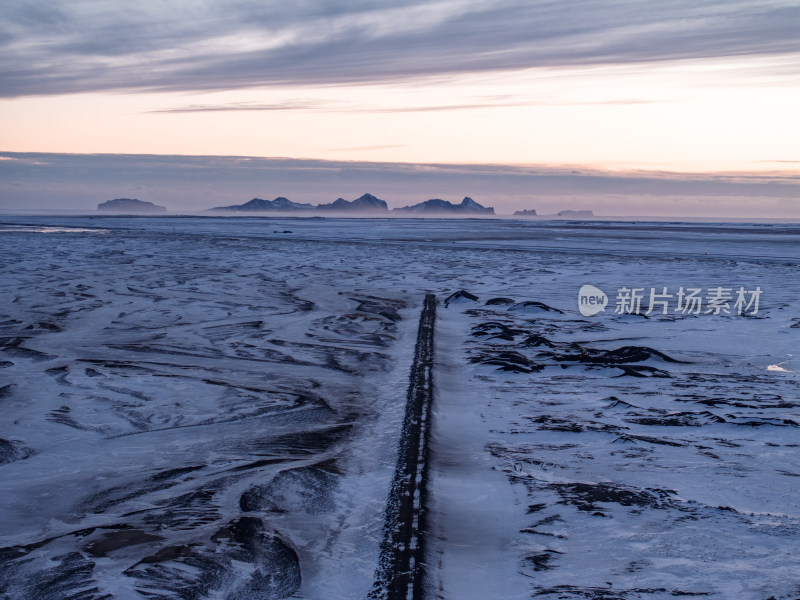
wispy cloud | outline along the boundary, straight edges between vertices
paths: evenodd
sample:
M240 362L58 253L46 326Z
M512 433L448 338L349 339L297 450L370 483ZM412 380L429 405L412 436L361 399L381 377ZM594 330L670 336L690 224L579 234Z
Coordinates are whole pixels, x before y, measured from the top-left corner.
M327 151L340 152L351 152L370 151L392 149L405 147L405 145L399 144L393 144L389 145L385 145L365 146L359 147L337 148L327 149Z
M189 105L148 111L151 113L185 113L208 112L225 112L274 111L297 110L309 110L330 109L333 105L327 103L315 101L291 101L271 104L247 103L236 103L205 105Z
M603 105L629 105L648 104L656 102L655 100L633 99L626 99L580 102L549 100L531 100L511 102L482 102L458 104L449 104L418 106L411 106L380 108L372 108L360 109L361 112L378 112L393 113L416 112L437 112L441 111L448 112L460 110L489 109L529 106L580 106Z
M458 103L377 107L364 104L310 100L301 100L272 103L241 102L230 103L185 105L152 110L146 112L159 114L217 112L245 112L307 110L334 112L385 113L446 112L465 110L506 108L528 106L585 106L608 105L637 105L654 103L656 100L622 98L618 99L578 102L565 100L522 98L515 101L507 99L489 99L466 103ZM370 146L359 149L371 149L376 147ZM395 147L400 146L380 146L380 148Z
M620 64L650 61L753 55L783 55L800 52L796 23L800 18L800 6L793 0L762 2L719 0L675 0L643 3L637 0L576 1L544 0L522 3L510 0L411 0L390 6L376 0L333 0L311 3L241 0L234 3L199 3L193 2L56 0L40 6L25 0L6 0L0 25L0 92L4 97L116 89L151 90L217 90L277 84L376 82L421 76L548 66Z

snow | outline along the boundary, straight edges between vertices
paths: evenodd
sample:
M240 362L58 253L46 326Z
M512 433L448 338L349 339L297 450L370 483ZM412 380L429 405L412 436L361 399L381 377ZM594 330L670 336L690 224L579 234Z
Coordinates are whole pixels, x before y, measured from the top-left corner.
M800 394L798 389L800 314L800 228L795 225L563 222L474 220L19 216L0 223L0 439L0 589L13 598L60 598L84 589L88 598L140 598L144 589L164 597L223 598L254 594L275 598L342 599L366 597L374 579L388 490L393 473L419 313L425 292L443 299L463 288L479 300L439 305L436 326L427 573L432 598L663 598L692 593L722 599L796 598L800 592L796 553L800 530ZM621 287L730 287L763 290L758 315L615 315L613 294ZM633 364L667 376L634 377L618 366L563 359L579 347L600 353L628 346L651 348L683 363L654 356ZM609 306L595 317L580 316L576 294L587 283L609 294ZM484 361L503 351L536 369L503 370ZM499 330L475 327L500 322L511 334L497 337ZM553 346L522 343L533 334Z

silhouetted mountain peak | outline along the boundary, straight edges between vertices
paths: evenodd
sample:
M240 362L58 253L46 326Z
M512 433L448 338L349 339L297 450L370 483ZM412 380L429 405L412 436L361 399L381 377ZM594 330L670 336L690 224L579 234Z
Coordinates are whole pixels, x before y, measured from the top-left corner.
M319 210L348 211L357 212L385 212L389 210L386 202L372 195L367 193L353 201L349 201L339 198L335 201L329 204L322 204L315 207Z
M394 210L398 212L419 212L430 213L453 214L494 214L494 209L491 207L485 207L476 202L469 197L465 197L460 204L454 204L448 201L440 199L431 199L418 204L395 209Z
M217 207L210 210L219 211L217 210L234 211L254 212L265 211L284 211L311 210L315 207L309 204L301 204L293 202L284 197L278 197L273 200L266 200L258 198L254 198L244 204L221 207Z
M98 204L97 211L127 212L144 213L161 212L165 212L166 208L151 202L143 201L137 199L125 198L118 198Z

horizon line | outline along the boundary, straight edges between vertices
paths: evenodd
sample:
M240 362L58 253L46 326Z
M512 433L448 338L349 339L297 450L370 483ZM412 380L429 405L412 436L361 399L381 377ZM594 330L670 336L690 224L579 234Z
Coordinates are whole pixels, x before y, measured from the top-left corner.
M6 155L23 155L40 156L44 155L90 157L147 157L248 160L312 162L338 164L353 164L382 166L417 167L422 166L431 167L452 168L457 167L468 168L472 167L507 168L526 171L540 169L545 170L550 174L632 177L647 175L664 177L679 176L704 178L725 177L744 177L756 179L771 178L800 179L800 160L778 159L761 159L758 163L789 165L798 165L797 167L772 170L740 169L726 170L682 170L678 168L671 170L658 165L644 166L637 168L625 163L626 167L612 167L613 163L547 163L483 162L425 162L347 159L335 159L308 157L253 155L243 154L192 154L125 152L65 152L43 151L17 151L0 149L0 160L20 160Z

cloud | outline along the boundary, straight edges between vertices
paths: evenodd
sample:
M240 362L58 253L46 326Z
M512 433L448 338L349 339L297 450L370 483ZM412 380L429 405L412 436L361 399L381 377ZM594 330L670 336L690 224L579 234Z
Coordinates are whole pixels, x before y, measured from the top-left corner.
M333 0L311 3L292 3L258 0L239 0L223 3L152 0L131 3L118 0L54 0L42 6L25 0L5 0L0 28L0 94L5 97L105 90L222 90L273 84L358 83L482 71L575 65L600 65L748 55L783 55L800 52L800 41L796 29L800 8L793 0L762 2L719 0L665 0L661 2L574 0L541 0L523 3L507 0L409 1L389 4L375 0Z
M153 110L146 112L158 114L216 112L249 112L299 110L309 110L333 112L380 113L449 112L463 110L488 109L527 106L582 106L605 105L637 105L654 103L654 100L634 99L624 99L578 102L547 100L520 97L523 98L516 101L489 99L485 101L468 103L407 106L398 106L379 108L366 104L362 104L313 100L296 100L266 104L251 102L185 105ZM401 147L394 145L389 146L369 146L362 149Z
M184 113L207 112L234 112L300 110L315 110L331 108L332 104L310 100L308 101L290 101L270 104L248 103L236 103L205 105L190 105L147 111L151 113Z

